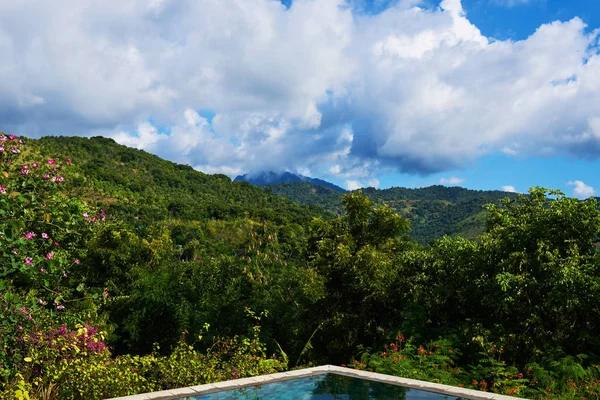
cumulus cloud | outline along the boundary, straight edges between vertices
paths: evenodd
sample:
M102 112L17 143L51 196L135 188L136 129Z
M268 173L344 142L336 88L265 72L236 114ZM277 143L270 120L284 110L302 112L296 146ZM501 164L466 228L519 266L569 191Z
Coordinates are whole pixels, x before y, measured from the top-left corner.
M344 183L345 188L348 190L356 190L362 188L368 187L379 188L380 182L378 179L374 178L373 179L369 179L366 183L364 181L356 180L346 180Z
M517 191L514 186L508 185L504 186L502 186L502 190L506 192L515 193L517 193Z
M379 188L380 182L378 179L375 178L368 180L367 185L368 187Z
M453 177L449 177L451 178L441 178L439 182L441 185L456 186L461 184L465 182L465 179L461 178Z
M509 156L515 156L519 153L518 152L516 149L509 146L504 146L501 150L501 152Z
M386 9L375 15L357 13L343 0L295 0L289 8L270 0L194 0L142 2L135 0L66 0L56 3L27 0L0 3L0 120L4 131L36 137L48 134L112 136L115 140L209 172L235 173L265 169L303 169L364 183L379 172L393 170L424 175L459 168L488 153L597 158L600 152L600 61L598 31L589 30L581 19L545 23L523 41L491 40L469 21L460 0L442 0L437 7L418 7L422 2L409 0L384 2ZM204 119L202 110L210 110L213 116Z
M579 180L574 181L570 181L566 184L574 187L573 192L573 196L580 199L585 199L595 195L595 189L592 187L587 185L583 182Z
M358 181L352 180L346 180L344 184L346 189L349 190L356 190L364 186Z

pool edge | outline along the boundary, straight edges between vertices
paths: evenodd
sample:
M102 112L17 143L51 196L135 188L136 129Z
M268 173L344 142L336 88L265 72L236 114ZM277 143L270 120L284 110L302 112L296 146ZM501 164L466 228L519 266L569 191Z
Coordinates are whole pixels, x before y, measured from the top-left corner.
M447 395L462 397L467 397L474 400L523 400L520 398L463 388L382 374L331 365L321 366L258 376L181 388L108 399L106 400L169 400L178 399L232 389L239 389L251 386L284 381L294 379L325 374L329 373L374 381Z

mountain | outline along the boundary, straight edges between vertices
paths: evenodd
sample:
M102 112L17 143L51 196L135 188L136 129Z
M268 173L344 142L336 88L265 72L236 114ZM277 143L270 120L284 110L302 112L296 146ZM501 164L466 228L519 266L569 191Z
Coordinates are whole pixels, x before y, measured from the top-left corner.
M306 182L333 190L340 193L345 193L346 190L332 183L320 179L307 177L302 175L296 174L289 172L277 173L271 171L267 172L263 172L256 174L250 173L237 176L234 180L234 182L248 182L256 186L277 184L284 183L295 183Z
M367 188L362 190L374 203L387 205L410 221L412 227L411 236L421 244L425 244L444 235L458 235L469 238L477 238L485 229L486 212L482 206L489 203L496 203L501 199L508 197L515 197L517 194L499 191L481 191L436 185L430 187L414 189L395 187L381 190L372 188ZM284 196L296 202L307 205L318 205L329 211L338 215L342 213L341 197L343 193L306 182L288 182L275 184L263 185L269 192Z
M301 224L311 220L312 216L323 215L323 211L298 204L287 199L246 183L236 183L224 175L207 175L188 166L167 161L146 152L117 144L114 140L101 137L86 138L78 137L44 137L40 139L27 141L28 153L25 157L69 158L73 161L63 173L73 196L79 197L91 204L99 206L122 219L134 221L136 225L148 224L156 221L173 219L186 220L233 220L237 218L248 218L271 221L280 224L294 223Z
M102 208L119 218L129 221L142 228L160 220L234 220L241 218L270 221L281 226L291 223L304 225L314 217L342 213L341 198L346 191L328 182L290 173L277 174L273 173L240 176L234 181L224 175L207 175L188 166L170 162L140 150L120 145L110 139L99 137L90 138L72 137L45 137L28 143L32 153L51 158L57 157L70 158L74 161L65 172L65 178L69 180L72 194ZM476 191L455 187L433 186L421 189L393 188L382 190L368 188L363 190L376 204L386 204L411 221L413 239L423 244L447 234L475 238L484 230L486 213L481 206L515 194L496 191Z

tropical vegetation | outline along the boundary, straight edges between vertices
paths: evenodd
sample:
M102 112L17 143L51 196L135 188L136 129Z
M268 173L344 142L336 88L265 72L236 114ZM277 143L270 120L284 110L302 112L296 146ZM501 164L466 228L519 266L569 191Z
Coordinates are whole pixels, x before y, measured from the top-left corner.
M484 231L475 239L446 235L423 245L410 236L411 222L400 213L360 191L343 195L339 216L318 207L302 205L249 184L234 182L222 175L208 175L120 145L109 139L52 137L35 140L0 134L0 319L0 399L99 399L280 371L289 368L329 363L529 398L598 398L600 391L600 254L598 250L600 211L596 200L577 201L551 189L533 188L527 193L492 202L484 212Z

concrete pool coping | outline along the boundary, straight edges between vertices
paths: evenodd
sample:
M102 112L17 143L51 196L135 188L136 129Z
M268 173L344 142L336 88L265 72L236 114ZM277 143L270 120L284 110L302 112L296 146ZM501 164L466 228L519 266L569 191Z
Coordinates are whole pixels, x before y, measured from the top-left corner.
M399 386L453 396L462 397L475 400L515 400L520 398L463 388L382 374L329 365L258 376L181 388L114 398L108 400L163 400L180 399L228 390L239 389L252 386L326 374L334 374L352 377Z

